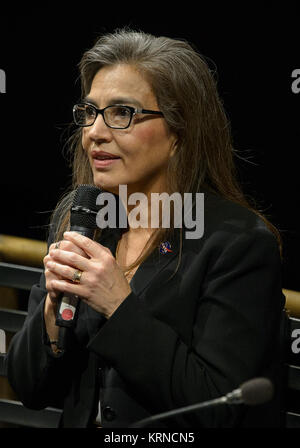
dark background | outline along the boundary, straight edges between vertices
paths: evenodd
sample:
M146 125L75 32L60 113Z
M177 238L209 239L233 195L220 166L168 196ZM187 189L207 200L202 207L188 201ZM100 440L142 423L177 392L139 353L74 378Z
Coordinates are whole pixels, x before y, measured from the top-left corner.
M267 216L281 231L284 247L283 284L285 288L300 290L298 259L300 244L298 202L299 180L298 158L300 137L299 124L300 95L292 92L292 70L300 69L299 32L300 9L296 2L286 2L275 6L264 2L239 5L232 3L222 7L216 2L187 2L183 3L149 2L138 3L87 2L81 6L77 3L67 6L46 3L39 7L19 7L13 4L0 7L0 69L6 70L7 92L0 95L1 189L1 218L0 233L44 240L50 212L72 179L63 148L69 134L68 124L72 122L72 106L80 96L77 65L83 52L92 46L98 35L125 26L159 35L184 38L195 44L199 51L210 60L210 65L217 68L219 90L232 126L234 146L248 162L237 159L240 176L245 192L255 198Z

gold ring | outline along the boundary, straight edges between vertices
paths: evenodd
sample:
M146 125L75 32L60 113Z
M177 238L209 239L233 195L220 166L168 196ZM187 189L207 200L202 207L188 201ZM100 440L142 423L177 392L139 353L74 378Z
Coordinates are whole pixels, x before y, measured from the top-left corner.
M60 243L60 241L58 241L57 243L56 241L55 248L55 249L59 249Z
M75 270L72 281L74 282L72 283L75 283L79 284L81 279L82 273L82 271L80 270Z

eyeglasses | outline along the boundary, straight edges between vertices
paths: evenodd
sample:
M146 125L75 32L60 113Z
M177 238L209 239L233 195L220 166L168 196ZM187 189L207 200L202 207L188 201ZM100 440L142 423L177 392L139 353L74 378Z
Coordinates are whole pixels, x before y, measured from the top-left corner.
M116 105L108 106L102 109L98 109L93 105L86 103L80 103L73 106L73 115L76 125L83 127L92 126L95 122L98 114L101 114L103 118L106 125L111 128L116 129L125 129L129 127L135 114L152 114L164 116L161 111L156 111L144 109L135 108L130 106Z

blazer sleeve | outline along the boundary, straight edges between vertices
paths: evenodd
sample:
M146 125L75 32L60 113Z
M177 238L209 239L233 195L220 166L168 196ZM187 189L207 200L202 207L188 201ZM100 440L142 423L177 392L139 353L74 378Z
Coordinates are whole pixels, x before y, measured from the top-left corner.
M87 347L105 359L108 363L118 371L136 396L146 404L151 403L153 413L162 412L186 405L211 399L227 393L237 387L244 381L261 374L274 355L274 341L278 332L280 314L283 304L280 279L281 275L281 262L277 243L273 235L268 230L260 228L245 232L237 232L229 236L220 232L211 240L210 257L200 296L198 298L191 344L185 343L173 327L152 315L145 302L140 300L133 292L127 297L90 343ZM208 427L232 425L240 413L228 407L216 410L185 415L176 419L179 425L194 425Z
M60 397L60 386L62 383L64 375L58 378L63 370L63 355L54 355L48 343L43 314L45 300L47 293L43 286L44 280L43 274L39 284L33 286L30 293L28 314L22 329L12 338L6 358L7 377L19 400L27 407L35 409L42 409L50 405L60 406L59 398L56 400L55 396Z
M30 292L28 303L28 314L22 328L13 338L10 344L5 360L8 380L19 398L25 406L35 409L42 409L48 406L53 406L62 407L62 400L69 387L72 369L72 359L75 357L72 351L59 354L54 354L48 343L49 342L44 320L44 305L47 294L44 272L42 273L39 284L33 285ZM50 227L48 242L48 248L53 241L55 224ZM74 345L74 351L78 348Z

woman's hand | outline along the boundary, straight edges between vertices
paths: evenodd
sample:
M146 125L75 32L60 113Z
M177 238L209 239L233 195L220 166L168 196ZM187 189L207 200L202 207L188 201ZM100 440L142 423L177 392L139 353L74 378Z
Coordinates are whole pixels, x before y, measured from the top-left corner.
M51 255L52 251L58 248L62 250L70 252L75 253L84 257L88 258L87 254L81 249L70 241L66 240L61 241L57 242L50 245L48 253L43 259L45 270L46 286L47 292L48 290L49 297L53 304L56 304L58 298L62 290L58 290L53 287L52 282L54 280L61 280L62 276L58 275L53 271L49 270L48 263L55 262Z
M67 292L76 295L94 309L103 314L108 319L130 293L131 289L123 273L109 249L94 241L76 232L64 232L64 241L68 242L73 245L74 250L70 251L64 249L62 243L58 249L53 245L50 246L49 257L45 262L45 266L48 272L46 286L49 292L55 300L60 292ZM80 283L73 283L74 275L77 270L82 271Z
M50 340L58 340L59 328L56 324L57 302L61 292L61 290L55 288L52 284L52 280L60 280L63 278L54 272L49 270L47 267L48 263L50 263L54 261L50 253L58 247L63 250L70 252L75 253L83 257L87 257L86 253L81 249L70 241L64 240L50 245L48 254L44 258L44 264L45 270L44 270L46 282L46 288L48 292L45 302L44 311L44 315L46 327L47 332ZM53 351L55 351L57 347L52 346Z

